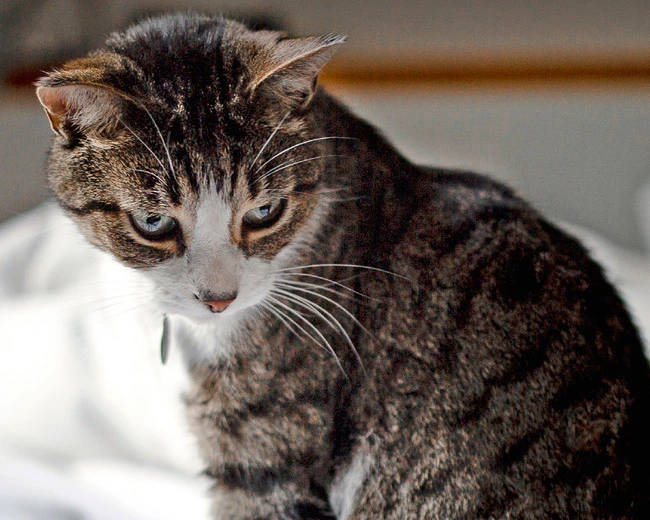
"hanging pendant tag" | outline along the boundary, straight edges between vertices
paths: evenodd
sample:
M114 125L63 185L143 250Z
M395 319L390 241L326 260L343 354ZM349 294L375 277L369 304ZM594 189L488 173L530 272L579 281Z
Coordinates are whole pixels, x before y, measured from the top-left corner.
M168 359L170 343L170 324L167 315L164 315L163 320L163 327L160 346L160 351L161 361L163 365L166 364L167 359Z

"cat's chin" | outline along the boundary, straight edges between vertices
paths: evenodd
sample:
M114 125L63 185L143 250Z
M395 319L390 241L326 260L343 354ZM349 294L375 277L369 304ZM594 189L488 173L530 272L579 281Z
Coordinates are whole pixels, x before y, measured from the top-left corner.
M230 355L233 349L232 340L233 336L241 327L241 321L255 313L255 309L247 308L239 311L233 311L229 313L211 314L206 315L198 312L178 312L166 311L171 323L172 338L171 349L179 348L186 363L190 366L194 366L215 361Z

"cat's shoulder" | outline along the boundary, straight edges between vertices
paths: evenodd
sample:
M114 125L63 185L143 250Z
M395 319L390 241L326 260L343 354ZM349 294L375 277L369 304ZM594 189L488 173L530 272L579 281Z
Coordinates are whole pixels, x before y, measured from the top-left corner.
M471 172L429 168L419 168L417 175L417 187L414 191L417 202L402 235L403 239L395 242L396 246L402 253L401 258L416 258L429 260L429 274L440 273L447 267L446 275L464 276L473 271L479 271L483 280L490 278L499 285L499 280L511 280L520 271L529 271L532 277L538 279L543 273L560 269L565 277L572 277L574 281L601 278L600 268L592 262L583 246L543 216L531 205L508 186L485 175Z
M509 216L512 218L526 216L531 216L535 213L532 207L515 193L513 189L505 184L484 174L463 170L454 170L425 167L421 167L418 175L420 185L427 185L431 193L430 198L431 202L436 205L441 217L451 223L456 223L462 220L475 220L487 217L503 219Z
M545 238L552 226L529 204L510 187L486 175L468 171L427 168L419 168L414 195L417 200L409 227L429 231L430 242L438 248L451 249L469 239L480 239L485 242L491 242L504 234L528 236L532 243Z

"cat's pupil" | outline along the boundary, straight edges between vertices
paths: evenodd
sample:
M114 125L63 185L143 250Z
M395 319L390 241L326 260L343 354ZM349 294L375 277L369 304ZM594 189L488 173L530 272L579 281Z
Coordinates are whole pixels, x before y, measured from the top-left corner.
M270 214L271 210L271 205L264 205L266 206L261 206L259 209L260 217L264 218L268 216Z
M157 228L161 221L161 216L157 215L152 215L146 218L146 224L152 228Z

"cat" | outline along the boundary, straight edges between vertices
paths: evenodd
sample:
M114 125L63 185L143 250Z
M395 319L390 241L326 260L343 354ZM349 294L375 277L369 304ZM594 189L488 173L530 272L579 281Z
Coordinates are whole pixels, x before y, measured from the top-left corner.
M649 370L638 335L618 295L580 245L541 216L509 188L478 174L417 166L407 161L372 126L356 117L317 85L318 74L345 39L336 36L293 38L271 31L254 31L226 18L188 13L153 18L111 36L103 49L56 69L38 83L37 94L56 133L48 161L48 179L58 201L91 242L154 281L165 324L163 348L180 349L194 384L184 399L213 487L215 519L650 519Z

